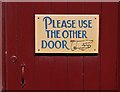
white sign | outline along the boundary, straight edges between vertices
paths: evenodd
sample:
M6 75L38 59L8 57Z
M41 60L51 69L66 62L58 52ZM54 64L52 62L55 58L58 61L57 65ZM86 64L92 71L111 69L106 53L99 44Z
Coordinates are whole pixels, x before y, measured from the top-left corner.
M70 15L56 14L52 15L46 14L35 14L35 53L98 53L99 34L99 15Z

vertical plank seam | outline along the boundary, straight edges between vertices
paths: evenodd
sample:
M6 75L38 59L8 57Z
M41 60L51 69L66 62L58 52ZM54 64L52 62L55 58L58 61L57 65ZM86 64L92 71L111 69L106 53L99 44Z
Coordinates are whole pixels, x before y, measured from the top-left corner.
M85 70L85 62L84 58L86 57L82 56L83 60L82 63L83 61L83 71L82 75L83 79L83 92L84 92L85 88L85 84L84 81L85 83L85 79L84 76L85 78L84 72L85 74L84 68ZM85 14L86 9L85 11L86 6L85 8L86 3L85 5L85 0L84 0L83 7L83 11Z
M69 88L68 84L69 86L69 60L68 62L69 57L67 57L67 91ZM67 16L68 14L68 10L69 12L68 7L69 7L68 4L68 0L67 1L67 9L66 7L67 11Z
M49 56L51 60L52 57L53 61L48 61L49 65L51 69L51 73L49 73L50 78L51 78L49 81L49 89L49 90L53 89L51 87L53 86L50 86L51 83L52 85L51 81L50 80L54 78L53 77L53 65L55 64L50 64L55 61L55 58L53 56ZM48 9L49 15L52 10L52 0L51 1L50 3L49 1L49 11Z
M6 17L6 12L7 14L6 10L7 6L6 2L4 2L4 52L3 50L4 57L3 61L4 60L3 62L4 66L3 65L4 69L4 77L3 75L4 79L4 90L6 90L6 81L7 83L6 78L6 62L7 58L5 53L6 51L6 20L7 22Z
M116 85L117 83L116 88L119 92L119 61L118 63L119 59L119 32L120 34L119 29L120 29L119 26L120 21L118 20L120 20L119 15L120 15L119 12L119 7L120 1L118 2L117 3L117 7L118 11L117 9L118 13L118 17L117 15L118 21L117 25L118 23L117 27L118 25L117 29L118 27L117 32L118 32L117 39L117 50L118 48L117 53L117 63L116 66L117 64L116 68L117 66L116 73L116 78L117 76L116 81Z
M99 17L100 21L99 22L100 24L99 31L100 29L99 34L99 46L100 58L100 64L99 69L100 67L99 72L99 92L100 92L101 86L101 44L100 46L101 42L101 39L100 41L101 37L102 25L102 18L103 6L102 0L101 1L101 6L100 19Z
M16 17L15 21L17 25L15 26L16 34L16 40L15 38L16 42L16 55L18 58L18 21L17 10L18 6L17 8L16 4L14 4L15 8L15 13ZM18 75L19 71L18 69L19 65L18 62L19 64L19 57L17 61L16 64L17 62L16 69L17 67L16 71L17 69L17 78L16 84L19 88L19 84L17 84L17 81L19 83Z
M35 40L35 20L34 7L34 3L32 1L32 7L31 5L32 9L32 20L34 24L33 23L34 27L33 25L34 35L34 42ZM35 56L32 57L34 57L33 62L33 80L32 78L33 84L32 89L36 90L35 87L35 80L34 82L35 76ZM34 49L35 51L35 42L34 44L33 47L34 45ZM34 52L32 53L35 54Z

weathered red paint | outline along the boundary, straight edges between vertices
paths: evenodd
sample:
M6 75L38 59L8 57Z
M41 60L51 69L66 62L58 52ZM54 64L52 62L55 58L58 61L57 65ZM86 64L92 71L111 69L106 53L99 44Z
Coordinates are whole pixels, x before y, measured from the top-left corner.
M69 2L60 3L54 2L46 2L28 3L22 2L20 3L3 3L6 5L3 5L3 10L5 9L3 17L3 35L2 40L4 45L3 46L3 56L2 61L3 59L4 64L6 64L6 69L3 68L6 75L5 80L7 80L3 82L6 82L6 86L4 86L6 90L39 90L118 90L118 70L117 72L118 66L117 68L118 60L118 7L118 3L109 3L101 2L95 3L75 2L77 3ZM35 29L34 16L36 14L99 14L100 16L100 25L99 50L99 54L96 56L60 56L36 56L34 52ZM24 77L26 84L24 88L22 88L20 84L21 78L21 64L25 64L25 75ZM17 61L13 64L10 59L12 55L17 56ZM5 52L5 48L7 52L6 59L5 56Z

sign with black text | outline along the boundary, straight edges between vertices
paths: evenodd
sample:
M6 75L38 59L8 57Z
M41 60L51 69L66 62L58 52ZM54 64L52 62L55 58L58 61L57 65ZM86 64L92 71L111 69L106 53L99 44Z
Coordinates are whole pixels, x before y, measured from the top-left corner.
M98 53L99 34L99 15L92 15L94 14L88 15L77 15L53 14L35 14L35 53Z

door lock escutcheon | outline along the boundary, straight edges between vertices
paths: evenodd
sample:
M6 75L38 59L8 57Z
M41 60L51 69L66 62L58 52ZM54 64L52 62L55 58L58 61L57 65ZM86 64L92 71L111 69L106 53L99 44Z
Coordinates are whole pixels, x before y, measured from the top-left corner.
M11 60L12 63L15 63L17 60L17 56L11 56L10 60Z

